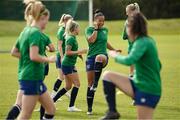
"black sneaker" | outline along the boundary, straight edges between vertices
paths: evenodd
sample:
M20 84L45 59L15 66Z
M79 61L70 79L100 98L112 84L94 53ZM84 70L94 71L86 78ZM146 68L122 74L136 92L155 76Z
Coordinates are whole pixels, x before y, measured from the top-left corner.
M110 112L107 112L105 116L100 119L102 120L106 120L115 119L119 119L120 118L120 114L118 112L114 112L108 111Z

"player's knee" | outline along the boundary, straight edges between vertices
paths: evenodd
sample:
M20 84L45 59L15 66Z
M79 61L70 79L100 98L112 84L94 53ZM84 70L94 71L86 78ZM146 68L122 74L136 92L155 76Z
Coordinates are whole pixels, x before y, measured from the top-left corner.
M73 85L78 88L80 87L80 82L78 82Z
M101 55L97 55L95 61L98 62L103 62L103 56Z

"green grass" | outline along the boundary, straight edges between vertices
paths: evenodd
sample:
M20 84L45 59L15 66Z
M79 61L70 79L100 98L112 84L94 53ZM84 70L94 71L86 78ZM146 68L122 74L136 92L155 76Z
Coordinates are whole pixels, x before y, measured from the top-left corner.
M180 119L180 68L180 62L179 64L180 56L179 52L180 44L180 19L171 19L167 20L153 20L149 22L149 30L152 37L156 40L159 52L159 54L163 67L162 72L161 70L163 92L161 100L155 112L154 117L156 119ZM85 63L79 60L78 59L77 67L80 76L81 84L79 94L77 98L76 105L83 110L83 112L77 113L69 113L66 111L68 106L69 101L66 97L62 97L63 101L56 103L57 109L55 119L98 119L103 115L107 108L102 89L102 85L101 81L96 94L94 102L94 115L90 116L86 116L86 111L87 107L86 102L86 92L87 82L85 70ZM8 111L15 101L18 88L19 88L17 80L17 69L18 59L11 57L9 53L0 53L0 119L4 119L6 116ZM24 22L10 21L0 21L0 50L10 50L14 43L19 33L25 24ZM123 50L123 54L127 54L127 41L123 41L120 37L120 33L122 29L124 21L109 21L105 23L109 30L110 33L109 38L110 43L117 48L121 48ZM117 107L122 116L122 119L136 119L136 108L131 105L132 100L124 95L117 95ZM54 64L50 64L50 72L45 81L48 87L50 92L57 76L57 71ZM128 67L116 64L111 58L109 63L105 70L111 70L124 73L128 75ZM57 22L50 22L45 33L49 33L53 43L56 43L56 37L55 35L57 28L56 26ZM78 38L80 48L84 48L87 47L87 43L83 35L83 31L88 22L80 22L82 32ZM34 112L32 118L33 119L39 118L39 113Z

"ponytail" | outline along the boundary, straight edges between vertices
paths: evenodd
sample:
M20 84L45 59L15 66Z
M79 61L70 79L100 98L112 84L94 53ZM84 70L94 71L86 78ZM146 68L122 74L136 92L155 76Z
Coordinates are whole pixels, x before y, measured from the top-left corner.
M71 15L67 14L63 14L61 17L61 18L58 24L59 26L63 26L65 21L69 21L68 20L73 18Z
M138 3L133 3L126 6L128 7L125 7L131 11L135 11L140 12L140 9Z

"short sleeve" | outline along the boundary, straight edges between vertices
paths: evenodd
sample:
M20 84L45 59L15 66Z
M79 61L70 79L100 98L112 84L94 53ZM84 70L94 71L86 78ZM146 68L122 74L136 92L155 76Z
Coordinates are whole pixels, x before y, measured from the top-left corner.
M57 33L57 36L58 40L63 41L64 37L64 34L65 30L64 32L63 27L59 28L59 29Z
M40 41L41 35L39 31L34 31L29 38L29 43L30 47L35 46L39 46L40 45Z
M74 42L74 39L71 37L67 39L66 42L66 47L68 45L73 46Z
M93 29L89 27L90 28L86 28L85 33L86 38L90 37L92 35L93 31Z

